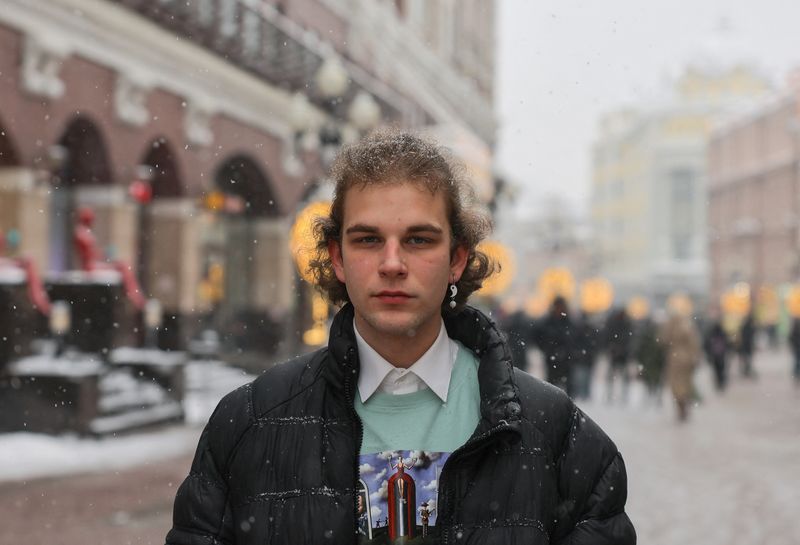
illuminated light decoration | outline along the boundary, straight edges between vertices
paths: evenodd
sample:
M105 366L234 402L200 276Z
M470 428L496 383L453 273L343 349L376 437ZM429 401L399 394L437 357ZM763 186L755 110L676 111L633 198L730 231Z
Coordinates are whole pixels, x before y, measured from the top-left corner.
M308 330L303 333L303 341L305 345L312 346L320 346L324 345L327 340L327 330L324 326L322 327L317 327L315 326Z
M495 263L500 264L500 270L484 281L481 289L477 291L477 295L488 296L495 296L500 295L508 289L516 273L516 267L514 257L510 249L503 244L497 241L484 241L479 244L477 249L485 254Z
M580 293L580 300L581 308L584 312L591 313L597 313L604 312L610 308L613 303L614 297L614 291L610 282L604 278L599 277L595 277L584 280L581 284Z
M312 296L312 302L311 300L313 326L303 334L303 342L309 346L319 346L323 345L327 342L328 334L328 329L325 325L329 315L329 306L321 294L315 292Z
M741 318L748 314L751 310L751 290L749 285L745 282L738 282L732 288L721 295L720 300L720 306L725 314Z
M758 290L757 299L757 307L758 323L765 325L773 325L778 323L780 319L780 299L775 289L770 286L763 286Z
M220 211L224 209L225 203L225 194L220 191L214 190L204 195L202 203L204 208L211 211Z
M316 201L311 203L298 213L289 234L289 249L294 259L299 275L307 282L313 284L315 280L310 271L310 263L316 254L316 241L313 231L313 225L317 218L328 216L330 212L331 203L327 201Z
M680 316L689 317L693 314L693 304L689 296L684 293L674 293L668 297L666 305L668 310L672 313Z
M210 264L207 275L199 284L199 295L202 300L212 304L216 304L224 298L224 278L225 274L224 267L220 262Z
M524 308L524 312L529 316L534 318L543 316L547 311L550 302L545 295L539 292L537 292L525 299Z
M567 268L560 267L546 269L542 274L539 279L538 287L540 292L544 295L549 305L557 296L561 296L568 300L574 299L576 286L574 278L572 274Z
M650 306L648 300L641 296L636 296L630 299L626 307L626 311L631 318L635 320L640 320L646 318L650 312Z
M800 285L796 284L789 288L786 299L786 303L789 314L793 317L798 318L800 317Z

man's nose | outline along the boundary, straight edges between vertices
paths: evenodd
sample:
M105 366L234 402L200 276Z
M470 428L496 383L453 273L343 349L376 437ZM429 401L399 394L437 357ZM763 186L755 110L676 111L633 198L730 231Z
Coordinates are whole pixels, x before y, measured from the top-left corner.
M384 250L379 268L379 274L382 276L404 276L408 273L404 255L399 241L388 240L384 246Z

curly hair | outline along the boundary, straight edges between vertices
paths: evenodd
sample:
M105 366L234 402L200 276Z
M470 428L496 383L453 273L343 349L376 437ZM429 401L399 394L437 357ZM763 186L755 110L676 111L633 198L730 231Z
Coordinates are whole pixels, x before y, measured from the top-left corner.
M350 188L413 182L433 193L443 192L451 231L451 255L461 246L468 250L467 265L457 284L456 309L450 309L447 294L442 297L442 313L457 312L462 309L470 295L481 287L484 280L499 269L499 265L477 249L477 245L488 235L492 227L490 217L478 207L474 192L461 173L464 169L445 149L414 134L393 129L382 129L341 150L332 166L331 177L335 186L330 215L318 218L313 226L316 243L316 257L311 260L309 270L314 277L317 288L335 305L350 301L346 287L336 276L328 250L329 242L334 241L341 244L345 195Z

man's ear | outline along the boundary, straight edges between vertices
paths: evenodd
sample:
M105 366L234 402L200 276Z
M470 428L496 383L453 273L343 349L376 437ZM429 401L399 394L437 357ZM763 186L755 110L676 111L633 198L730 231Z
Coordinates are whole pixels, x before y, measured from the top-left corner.
M338 280L343 283L346 283L341 248L339 241L335 240L330 240L328 243L328 250L334 271Z
M468 249L462 245L456 247L451 258L450 271L451 269L451 275L455 277L456 281L460 279L467 264L469 253Z

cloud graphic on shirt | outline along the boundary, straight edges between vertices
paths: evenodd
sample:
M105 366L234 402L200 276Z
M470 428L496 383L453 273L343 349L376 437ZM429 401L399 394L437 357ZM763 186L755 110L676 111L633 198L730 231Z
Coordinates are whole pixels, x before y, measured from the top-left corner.
M386 475L388 471L387 468L384 468L384 469L375 475L374 478L375 481L378 481L384 478Z
M384 451L377 454L376 457L381 460L387 461L395 459L399 457L399 452L395 451Z
M359 466L359 470L362 475L367 474L374 473L375 469L373 466L368 463L364 463Z
M377 519L378 518L382 515L382 511L380 507L374 505L372 506L371 507L371 515L373 520Z
M437 479L433 479L427 484L422 487L424 490L428 490L432 491L437 490L438 484L438 483Z
M388 500L388 480L384 480L378 489L370 495L371 502L377 502L383 500Z
M416 468L426 469L430 467L432 463L438 460L442 456L441 452L418 450L410 452L411 459L416 459L415 464Z

